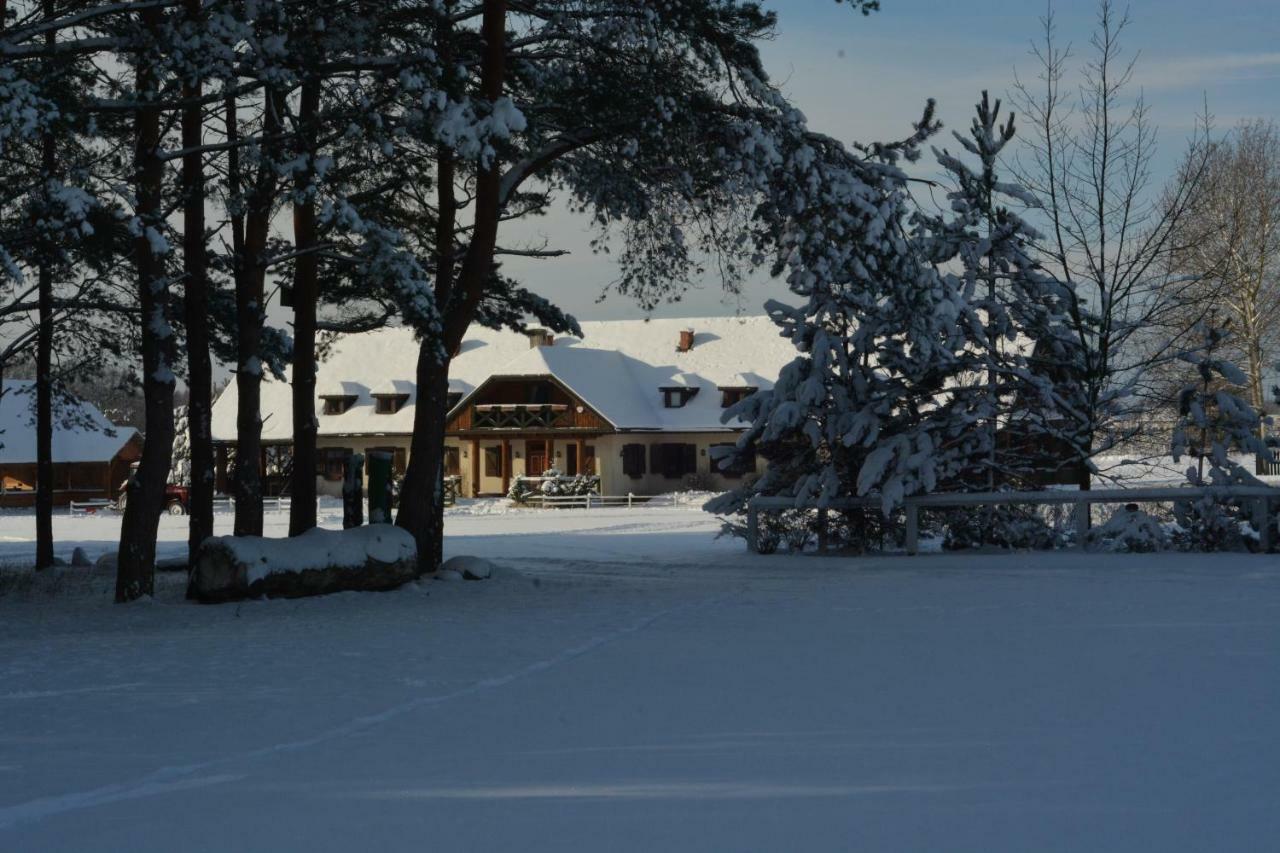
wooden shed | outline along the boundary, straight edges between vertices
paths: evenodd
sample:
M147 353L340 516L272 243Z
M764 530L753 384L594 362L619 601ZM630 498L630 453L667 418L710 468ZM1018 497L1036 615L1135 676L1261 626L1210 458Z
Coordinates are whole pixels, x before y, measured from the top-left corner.
M141 457L142 439L136 428L112 425L97 408L77 398L61 394L55 404L52 449L54 473L54 504L62 507L73 501L114 499L129 475L130 466ZM32 507L35 501L36 471L35 385L30 380L6 380L0 403L0 508Z

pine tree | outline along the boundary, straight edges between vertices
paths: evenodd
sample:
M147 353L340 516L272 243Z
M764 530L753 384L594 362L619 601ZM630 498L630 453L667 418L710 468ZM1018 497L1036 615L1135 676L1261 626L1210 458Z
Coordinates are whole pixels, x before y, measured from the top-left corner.
M95 169L94 126L85 95L92 90L92 68L81 54L63 48L60 23L77 8L42 0L15 8L20 24L15 28L0 14L0 51L13 54L0 67L0 182L6 186L0 197L0 324L19 327L7 329L0 353L0 370L34 346L36 462L36 568L53 565L53 474L52 437L57 418L59 360L72 357L90 338L102 338L101 325L86 310L103 310L106 300L101 279L111 242L110 206L102 202Z
M1197 381L1187 384L1178 395L1178 417L1173 434L1171 451L1175 463L1189 456L1193 463L1186 469L1187 482L1193 486L1227 487L1237 485L1263 485L1246 468L1231 458L1232 451L1246 453L1258 458L1270 458L1271 451L1259 436L1263 420L1259 413L1232 389L1248 387L1248 377L1233 363L1221 355L1230 332L1207 321L1197 325L1198 348L1180 354L1180 358L1194 368L1198 376ZM1244 508L1226 499L1212 494L1197 501L1176 506L1179 521L1185 532L1186 544L1199 550L1216 551L1240 546L1239 522L1248 517Z
M751 424L737 443L738 452L755 452L770 462L767 471L756 483L708 504L709 511L737 511L754 493L793 497L796 507L825 507L840 498L877 493L886 512L909 493L932 490L956 465L943 451L961 437L950 434L951 404L938 394L963 364L958 357L976 320L960 295L936 270L921 241L905 174L897 161L917 158L919 145L937 129L931 105L911 137L894 145L874 145L852 152L830 141L800 137L794 150L782 150L758 215L764 224L761 240L772 230L780 234L775 273L785 273L790 289L806 301L794 307L771 301L766 310L800 352L772 389L758 392L725 412L724 419L742 418Z
M1081 364L1082 355L1068 323L1070 288L1047 274L1033 258L1033 245L1041 237L1014 209L1020 205L1035 205L1035 199L1020 186L1002 179L999 172L1002 153L1016 133L1012 114L1001 124L999 100L993 104L984 91L968 134L953 133L956 140L977 162L975 169L946 150L935 150L935 157L951 178L950 216L940 216L929 223L935 264L959 266L962 272L945 274L981 319L981 327L970 330L975 340L960 356L967 364L963 379L951 393L968 395L977 423L972 486L986 489L1037 486L1053 480L1065 464L1084 465L1084 453L1079 443L1088 426L1081 389L1072 367Z

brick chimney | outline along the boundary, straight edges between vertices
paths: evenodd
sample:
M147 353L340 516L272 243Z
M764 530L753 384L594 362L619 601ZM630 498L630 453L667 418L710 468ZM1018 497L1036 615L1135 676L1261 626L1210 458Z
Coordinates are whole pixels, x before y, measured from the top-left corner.
M548 330L544 328L536 327L527 329L526 328L525 333L529 340L530 349L542 346L552 346L554 343L554 335Z
M691 329L685 329L680 331L677 351L683 353L688 352L693 348L695 332Z

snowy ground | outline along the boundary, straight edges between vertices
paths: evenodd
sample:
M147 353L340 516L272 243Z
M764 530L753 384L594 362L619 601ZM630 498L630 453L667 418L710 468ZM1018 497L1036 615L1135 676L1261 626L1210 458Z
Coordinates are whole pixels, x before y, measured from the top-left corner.
M1268 849L1280 828L1280 560L1261 556L941 555L863 559L747 556L739 543L713 539L715 522L690 509L490 513L498 506L476 503L450 514L448 552L488 555L506 570L485 583L426 582L398 592L207 607L181 602L181 576L168 575L154 604L109 605L109 581L66 572L55 596L44 585L0 598L0 851L434 850L439 851L1246 851ZM116 521L105 517L59 521L57 535L98 552L112 547ZM0 560L26 555L29 516L0 517ZM166 551L181 552L182 520L164 519Z

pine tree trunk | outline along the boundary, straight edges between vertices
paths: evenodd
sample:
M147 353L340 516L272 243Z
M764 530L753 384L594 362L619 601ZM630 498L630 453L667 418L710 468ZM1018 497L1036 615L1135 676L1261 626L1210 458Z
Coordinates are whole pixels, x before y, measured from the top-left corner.
M38 321L36 367L36 454L37 461L35 507L36 515L36 570L52 567L54 561L54 547L52 527L54 476L52 453L53 418L52 412L53 280L53 247L42 242L38 276ZM52 132L45 131L42 141L42 176L46 183L53 179L56 166L56 140ZM43 7L46 18L53 18L52 0L45 0ZM56 30L46 33L45 44L51 47L56 39Z
M243 254L238 265L236 288L237 332L237 381L238 398L236 459L233 486L235 501L234 534L261 536L263 531L261 386L263 371L262 349L265 291L265 261L276 182L274 168L275 139L280 129L280 99L273 87L264 88L263 157L247 207Z
M457 351L476 313L492 269L502 205L500 192L501 170L496 158L479 168L474 188L475 213L470 242L455 284L442 294L439 284L435 295L444 320L443 346L448 356L439 360L435 351L441 342L424 341L420 350L417 371L417 399L409 465L402 487L397 524L413 533L418 546L420 572L434 571L441 561L443 523L442 470L450 356ZM485 44L482 57L480 95L492 103L502 96L505 80L505 46L506 0L485 0L481 32ZM438 269L451 273L453 228L444 236L443 225L437 239ZM447 185L442 173L439 182L442 193ZM441 223L445 205L441 204ZM447 190L452 193L452 179Z
M205 182L202 153L197 150L203 143L203 118L201 105L193 104L184 109L182 120L183 147L187 152L183 158L185 311L189 395L188 420L190 461L189 532L188 543L189 565L194 565L200 543L213 534L213 502L215 489L214 456L211 434L212 370L208 324L208 285L205 225ZM202 83L195 81L184 86L184 100L197 100L202 94ZM202 0L186 0L186 10L190 21L199 22Z
M297 536L315 527L317 522L316 460L317 456L317 421L315 407L318 280L318 259L314 252L317 242L315 199L313 187L316 130L315 125L320 102L320 81L311 77L302 84L299 106L299 127L309 155L308 167L295 177L294 225L295 249L300 254L295 263L294 288L294 341L292 370L293 462L289 536Z
M145 417L145 444L137 473L129 482L126 507L121 529L116 588L116 602L125 602L153 594L157 527L164 503L174 435L174 376L171 369L173 341L167 318L169 291L164 265L146 231L163 227L162 201L164 166L159 154L162 141L161 108L153 102L136 111L135 188L137 212L144 231L133 240L141 314L141 336ZM152 93L157 87L154 70L139 56L137 68L137 92ZM163 13L158 9L146 9L139 13L146 27L158 39Z
M420 573L434 571L442 562L443 528L443 508L442 479L448 391L448 363L438 365L434 350L424 345L420 350L416 375L417 393L408 469L403 480L396 524L413 534L417 545Z

